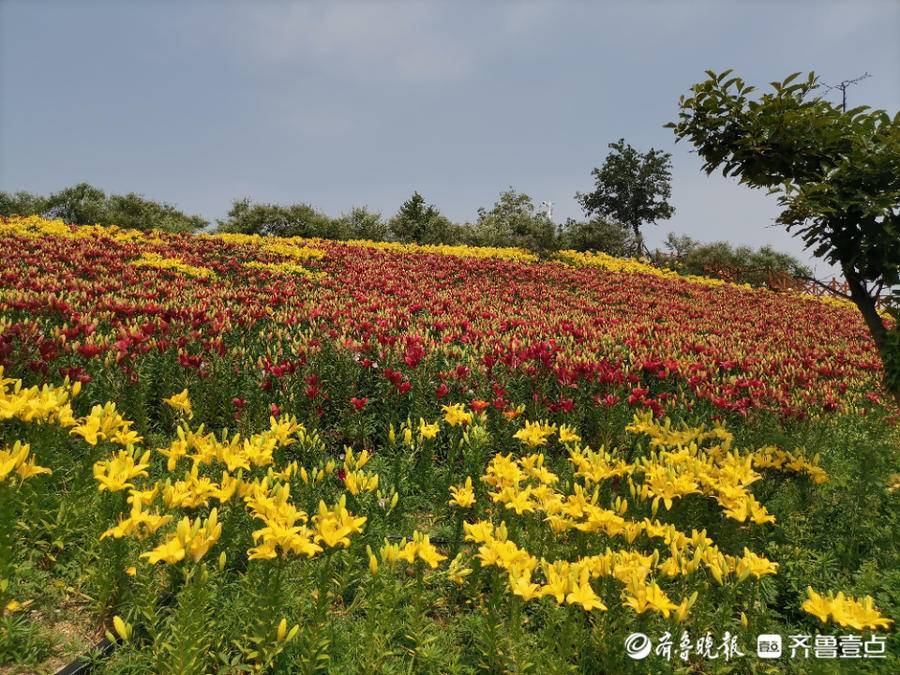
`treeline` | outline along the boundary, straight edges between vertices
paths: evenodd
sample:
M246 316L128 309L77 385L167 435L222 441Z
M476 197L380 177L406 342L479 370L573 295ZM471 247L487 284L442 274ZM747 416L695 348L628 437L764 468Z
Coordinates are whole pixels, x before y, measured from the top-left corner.
M37 215L52 219L60 219L70 224L83 225L97 224L102 225L117 225L124 228L147 230L156 229L177 232L188 232L203 228L209 223L199 215L188 215L171 205L147 199L135 192L124 195L108 195L102 190L86 183L81 183L46 196L42 196L22 191L14 193L0 192L0 215Z
M102 189L84 183L44 196L24 192L0 193L0 215L38 215L75 224L102 224L144 230L157 229L176 232L190 232L214 226L217 231L287 237L293 236L337 240L359 239L410 243L510 247L520 247L546 258L557 250L600 251L620 258L641 253L641 243L633 228L593 212L582 220L570 219L557 226L537 207L530 196L510 188L502 192L492 207L479 209L473 223L454 223L416 191L390 219L365 207L355 207L334 218L305 203L284 205L253 202L247 198L234 201L225 218L210 223L200 216L186 214L169 204L154 201L135 193L107 195ZM768 248L733 247L725 242L704 244L687 237L670 234L663 250L647 252L655 264L691 274L714 276L742 283L765 286L773 275L810 273L795 258Z

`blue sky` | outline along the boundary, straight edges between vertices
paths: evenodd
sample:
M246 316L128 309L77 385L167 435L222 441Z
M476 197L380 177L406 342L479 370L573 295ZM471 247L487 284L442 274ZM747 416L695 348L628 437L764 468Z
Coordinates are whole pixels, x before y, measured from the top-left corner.
M0 0L0 189L47 192L84 180L114 192L136 191L211 218L221 217L235 196L275 202L307 201L333 215L362 204L390 215L415 188L454 220L468 221L510 184L539 201L553 200L556 220L581 214L573 193L591 188L590 170L603 161L608 143L622 136L638 148L657 147L673 152L675 217L647 233L653 245L668 231L802 252L801 243L770 224L777 211L774 199L717 176L702 175L699 160L662 125L676 117L677 99L709 69L732 68L755 85L782 78L793 71L815 69L828 83L870 72L873 76L850 91L850 102L898 111L900 99L900 2L889 0L762 2L331 2L152 2Z

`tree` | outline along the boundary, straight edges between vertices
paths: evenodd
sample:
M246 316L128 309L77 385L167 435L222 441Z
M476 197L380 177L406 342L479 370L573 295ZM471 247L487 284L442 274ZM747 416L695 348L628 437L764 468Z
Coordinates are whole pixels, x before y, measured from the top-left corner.
M0 191L0 215L37 215L48 218L58 218L70 224L81 225L113 225L140 230L159 229L169 231L192 231L205 227L208 223L200 216L186 214L169 204L150 200L136 193L129 193L125 195L107 195L104 191L87 183L81 183L44 197L25 192L10 194Z
M411 197L403 203L397 213L388 223L389 229L395 240L403 242L412 242L422 244L452 244L458 241L458 231L449 220L441 214L433 204L427 204L424 198L416 190Z
M104 191L87 183L81 183L52 194L47 199L44 215L50 218L58 218L67 223L78 225L101 224L111 224L107 215L107 199Z
M353 207L349 212L341 215L336 221L337 227L343 238L376 241L386 241L388 233L388 225L383 221L380 213L370 211L365 207Z
M233 202L226 219L218 221L219 231L261 235L266 236L321 238L331 239L338 238L335 225L329 217L308 204L300 203L285 206L265 203L252 204L248 197Z
M23 216L43 214L46 209L46 198L41 196L24 191L14 193L0 192L0 216L8 217L16 215Z
M543 257L559 249L559 240L554 223L544 214L536 212L533 201L529 195L517 192L512 187L500 193L498 200L490 210L479 208L477 221L472 228L472 243L483 246L508 247L521 247Z
M689 98L681 97L678 121L670 124L678 139L688 139L703 159L707 175L721 168L724 176L738 176L741 183L777 194L782 210L776 221L803 239L814 255L840 267L849 289L849 297L861 313L884 364L886 386L900 404L900 339L896 321L890 328L878 313L877 300L884 290L894 289L894 314L896 320L900 278L900 112L891 117L886 112L862 106L845 111L815 94L819 83L814 73L801 80L798 72L779 82L772 82L770 92L750 97L755 90L728 70L720 74L707 70L708 79L693 86Z
M654 149L641 153L622 139L608 146L612 151L606 158L602 166L591 171L595 181L594 191L589 193L577 193L576 197L588 217L600 216L623 224L632 230L634 237L634 250L639 255L646 250L641 233L641 226L670 218L674 213L674 207L668 203L671 193L671 153Z
M748 246L734 247L725 241L702 243L685 235L679 236L669 233L664 244L669 253L658 262L682 273L714 277L737 283L746 283L756 286L766 286L773 280L777 282L786 277L808 276L811 271L791 256L767 246L754 249Z
M586 251L590 250L603 252L616 257L625 257L634 251L636 243L630 230L620 223L598 216L586 221L567 220L562 229L562 247L579 251Z
M145 198L135 193L129 193L125 195L111 195L107 198L105 220L106 224L114 224L124 228L139 229L159 229L174 232L191 232L207 226L207 221L199 215L186 215L169 204L156 202Z

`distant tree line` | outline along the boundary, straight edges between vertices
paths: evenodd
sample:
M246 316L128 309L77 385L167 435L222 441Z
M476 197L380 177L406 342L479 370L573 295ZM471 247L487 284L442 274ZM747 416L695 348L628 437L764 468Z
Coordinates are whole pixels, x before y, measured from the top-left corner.
M739 283L746 283L756 286L766 286L783 274L793 277L807 277L811 275L811 271L791 256L767 246L754 249L748 246L733 246L725 241L702 243L684 235L678 236L670 232L664 242L665 252L656 252L652 257L658 265L668 267L684 274L711 276Z
M14 193L0 192L0 215L37 215L78 225L98 224L103 225L117 225L124 228L139 229L160 229L168 231L193 231L204 227L208 224L202 216L188 215L168 204L147 199L139 194L131 193L124 195L108 195L102 190L86 183L81 183L46 196L41 196L22 191Z

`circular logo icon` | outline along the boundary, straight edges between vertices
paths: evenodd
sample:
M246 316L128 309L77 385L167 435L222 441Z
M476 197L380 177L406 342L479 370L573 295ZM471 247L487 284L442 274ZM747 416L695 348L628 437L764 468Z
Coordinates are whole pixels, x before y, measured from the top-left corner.
M642 633L631 633L625 640L624 646L628 656L635 660L640 660L646 658L649 654L652 648L651 640L648 636Z

